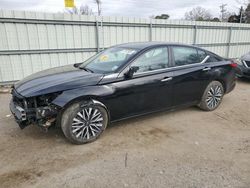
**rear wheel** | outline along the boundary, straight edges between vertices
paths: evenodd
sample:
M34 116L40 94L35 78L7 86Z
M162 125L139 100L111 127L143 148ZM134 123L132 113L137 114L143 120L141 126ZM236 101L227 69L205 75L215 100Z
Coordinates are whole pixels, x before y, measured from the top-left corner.
M108 117L106 109L102 106L101 105L92 103L88 104L81 105L81 103L75 103L68 107L65 111L62 116L61 127L64 134L68 140L75 144L82 144L94 141L95 140L100 136L105 129L108 123Z
M222 84L218 81L212 81L207 87L202 97L200 104L198 105L202 110L209 111L215 110L220 104L224 95L224 89Z

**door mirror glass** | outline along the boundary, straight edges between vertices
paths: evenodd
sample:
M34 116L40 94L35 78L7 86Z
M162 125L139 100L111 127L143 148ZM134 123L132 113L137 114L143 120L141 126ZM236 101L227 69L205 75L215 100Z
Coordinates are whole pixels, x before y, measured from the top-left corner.
M134 66L130 67L128 71L125 73L125 77L128 78L132 78L135 72L136 72L140 69L139 68L138 66Z

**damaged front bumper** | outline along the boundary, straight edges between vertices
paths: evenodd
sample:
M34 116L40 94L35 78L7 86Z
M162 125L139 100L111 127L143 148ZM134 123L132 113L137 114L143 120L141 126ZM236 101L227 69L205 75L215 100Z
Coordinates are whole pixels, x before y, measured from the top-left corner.
M10 110L19 126L22 129L31 124L35 124L41 127L46 129L52 125L55 122L59 109L57 106L51 104L47 106L38 106L36 98L26 99L20 95L14 90L13 90L12 94L12 98L9 105L10 109Z

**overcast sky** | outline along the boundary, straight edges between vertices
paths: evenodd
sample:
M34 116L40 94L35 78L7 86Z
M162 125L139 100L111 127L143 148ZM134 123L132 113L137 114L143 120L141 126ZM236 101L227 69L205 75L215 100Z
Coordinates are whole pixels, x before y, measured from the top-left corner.
M159 1L151 0L102 0L102 7L104 16L110 16L114 15L121 16L140 17L147 18L152 15L156 15L164 13L169 14L171 19L180 19L184 18L185 11L186 12L197 6L203 7L209 10L213 15L218 17L220 12L219 6L224 3L227 4L227 10L231 12L238 12L238 9L241 5L235 1L237 0L157 0ZM62 12L64 8L64 0L0 0L0 9L26 10L32 11L53 12ZM96 7L92 0L75 0L75 4L78 6L82 4L88 4L96 13ZM239 0L243 2L245 0Z

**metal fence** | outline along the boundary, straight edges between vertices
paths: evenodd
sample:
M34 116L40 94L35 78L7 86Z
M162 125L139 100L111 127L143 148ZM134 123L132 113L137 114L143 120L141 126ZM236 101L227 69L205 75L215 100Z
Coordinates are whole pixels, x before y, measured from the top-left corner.
M53 67L80 62L99 51L110 46L121 43L140 41L160 41L184 43L197 45L226 57L238 57L250 50L250 24L244 24L207 22L200 22L177 20L155 20L135 18L119 17L107 17L83 16L64 14L60 13L56 14L16 11L6 11L0 10L0 84L4 84L10 82L21 79L26 76L38 71Z

